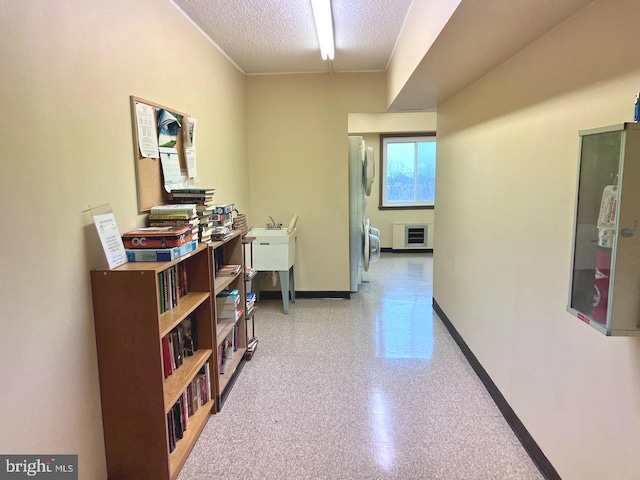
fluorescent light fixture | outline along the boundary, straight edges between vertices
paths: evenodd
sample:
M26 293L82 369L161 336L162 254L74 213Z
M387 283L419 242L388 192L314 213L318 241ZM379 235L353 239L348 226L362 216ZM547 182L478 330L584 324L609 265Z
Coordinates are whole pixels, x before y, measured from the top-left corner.
M330 0L311 0L318 38L320 45L321 53L323 60L329 59L333 60L335 55L332 20L331 7Z

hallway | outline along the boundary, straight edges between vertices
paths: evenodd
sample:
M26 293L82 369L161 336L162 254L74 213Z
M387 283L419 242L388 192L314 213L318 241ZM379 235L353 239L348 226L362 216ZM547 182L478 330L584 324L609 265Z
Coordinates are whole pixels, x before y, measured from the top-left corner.
M285 317L280 300L261 301L256 314L256 333L260 340L254 358L247 363L220 414L212 416L179 476L179 480L202 479L369 479L386 478L409 479L538 479L542 478L442 323L432 311L432 254L386 254L364 275L368 283L349 300L297 300Z

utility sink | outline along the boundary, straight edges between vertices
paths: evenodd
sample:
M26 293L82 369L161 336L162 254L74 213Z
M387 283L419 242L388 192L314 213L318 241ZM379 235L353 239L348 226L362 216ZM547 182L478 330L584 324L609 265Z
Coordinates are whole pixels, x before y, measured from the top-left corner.
M297 236L297 229L294 228L290 231L287 229L254 228L247 233L247 237L255 237L252 248L253 252L253 268L259 271L288 271L293 265L295 257L295 240Z

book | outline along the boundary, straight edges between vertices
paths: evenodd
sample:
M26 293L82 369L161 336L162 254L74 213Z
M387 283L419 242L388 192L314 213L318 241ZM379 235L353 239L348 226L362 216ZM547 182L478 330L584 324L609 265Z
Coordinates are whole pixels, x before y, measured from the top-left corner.
M218 363L218 371L220 375L224 374L224 360L225 346L224 342L218 346L218 357L217 355Z
M226 221L232 220L232 214L229 213L225 214L220 214L216 213L211 216L211 220L224 223Z
M228 264L222 266L216 271L216 275L227 276L233 276L238 274L242 268L241 265Z
M168 378L173 372L172 363L170 353L169 340L166 336L162 338L162 350L163 364L164 378Z
M196 204L196 211L199 216L207 216L211 214L214 210L216 208L215 205L200 204Z
M149 221L166 220L188 220L196 218L195 214L184 212L175 212L177 213L159 214L149 214Z
M150 215L161 215L172 214L185 213L195 215L196 211L196 206L195 202L190 204L168 204L158 205L151 207L150 211Z
M221 214L231 214L235 208L235 204L231 203L232 204L214 205L215 206L214 213Z
M197 249L198 241L196 240L191 240L183 245L175 247L156 249L126 249L127 258L131 262L162 261L170 261L181 257Z
M205 372L205 376L204 381L206 382L205 385L205 391L206 395L204 404L205 403L211 401L212 396L211 393L210 371L210 368L209 363L205 363L204 368Z
M212 188L185 187L187 188L173 188L171 192L172 195L187 195L191 194L196 195L213 195L216 189Z
M173 410L169 410L171 411L167 414L167 424L169 444L169 452L173 452L175 450L176 442L176 441L173 424Z
M217 310L217 321L220 323L234 323L238 321L242 316L244 310L240 306L234 309L230 309L226 307Z
M239 295L239 289L224 289L216 296L223 297L234 297Z
M167 226L165 227L145 227L124 233L122 238L125 248L133 249L146 248L155 248L153 249L176 247L186 244L192 239L188 236L191 232L191 226Z
M216 299L220 299L229 298L233 299L234 301L240 298L239 289L234 289L230 290L226 289L227 290L222 290L216 297Z
M179 226L186 226L197 227L201 223L197 217L195 218L185 219L163 220L151 220L148 224L152 227Z

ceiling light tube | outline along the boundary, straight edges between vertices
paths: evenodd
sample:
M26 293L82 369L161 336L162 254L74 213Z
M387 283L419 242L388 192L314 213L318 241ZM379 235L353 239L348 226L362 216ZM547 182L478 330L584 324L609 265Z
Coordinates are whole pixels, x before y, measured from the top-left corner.
M311 0L318 38L320 44L321 54L324 60L328 59L333 60L335 55L331 7L330 0Z

